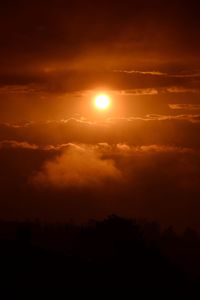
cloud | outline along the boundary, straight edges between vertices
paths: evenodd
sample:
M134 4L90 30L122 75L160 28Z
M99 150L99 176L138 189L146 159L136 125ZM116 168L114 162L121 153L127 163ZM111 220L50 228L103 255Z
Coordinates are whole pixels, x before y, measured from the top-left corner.
M163 92L176 93L184 93L182 94L189 93L199 93L200 91L199 87L195 88L191 87L177 86L171 86L173 87L169 87L165 89L163 89Z
M148 71L130 70L113 70L113 72L119 73L132 74L145 75L166 77L179 78L199 78L200 76L200 71L198 70L193 70L176 73L171 73L163 72L156 70L158 71Z
M122 96L136 96L149 95L168 94L168 93L172 94L176 93L184 94L191 93L196 94L200 93L200 91L199 87L195 88L191 87L177 86L171 86L164 88L165 87L161 87L157 86L159 87L151 88L129 89L121 91L118 91L118 94ZM155 85L156 87L156 84Z
M137 146L134 146L130 144L125 143L109 144L105 142L104 143L90 144L78 144L71 143L52 145L40 146L42 145L31 144L27 142L22 142L11 140L0 141L0 149L16 149L33 150L44 151L48 152L54 151L60 159L60 154L64 154L80 153L85 155L87 154L91 156L95 154L99 159L104 155L111 155L120 154L124 155L128 154L133 155L136 153L144 153L142 152L156 153L160 152L161 153L189 153L194 152L192 148L174 146L157 144Z
M25 94L38 93L40 91L39 86L31 84L27 85L18 85L20 84L12 85L12 84L10 85L0 86L0 94L7 94L5 95L14 94L22 95Z
M59 121L37 122L17 124L0 124L0 141L16 141L22 143L26 142L31 145L36 145L43 149L62 147L65 148L71 143L84 144L89 144L106 143L110 145L113 144L125 144L137 146L147 145L154 145L156 144L189 148L187 147L200 148L200 142L198 138L200 130L200 114L178 114L170 115L160 114L152 114L140 117L109 118L95 122L81 119L70 118Z
M7 144L6 148L0 148L0 184L1 190L0 217L12 219L37 218L49 221L65 221L71 219L78 221L85 221L91 218L101 218L113 213L128 217L147 218L154 219L166 224L172 224L178 226L185 226L189 224L200 229L199 215L200 177L199 165L200 161L200 153L198 149L179 147L171 145L158 144L144 145L134 145L130 143L104 143L82 144L75 143L44 147L39 146L32 149L27 145L17 147L13 147L14 142Z
M140 146L132 146L125 144L117 144L116 147L116 149L120 151L122 153L128 153L132 155L139 153L193 153L193 149L184 147L185 148L172 146L166 145L159 145L159 144Z
M0 149L7 148L9 149L10 148L32 149L32 150L40 148L37 145L28 143L29 142L22 142L11 140L3 140L5 141L0 141Z
M106 159L102 159L101 155L97 152L91 147L87 146L71 145L72 146L54 159L46 162L45 163L41 170L34 175L31 180L33 184L40 186L52 187L56 188L77 187L93 187L101 185L107 181L112 180L119 180L121 176L120 171L116 167L113 161Z
M161 76L165 76L168 74L158 71L146 71L130 70L113 70L113 72L120 73L135 74L146 75Z
M143 88L145 89L138 89L128 90L120 91L119 94L123 96L128 96L132 95L135 96L150 95L156 95L158 94L158 90L154 88L145 88L147 89Z
M198 124L200 121L200 115L198 114L188 114L170 115L166 115L150 114L152 115L147 115L146 118L147 122L148 120L161 121L177 121L173 124L172 122L171 124L176 127L183 125L182 121L186 121L186 124L184 125L190 125L187 123L194 123ZM196 129L199 130L198 125ZM194 131L194 127L192 127L193 129Z
M200 74L193 72L188 69L188 73L184 72L177 74L173 72L169 74L161 71L163 69L161 65L159 71L148 71L148 69L143 71L127 70L117 70L113 71L109 68L106 69L96 65L101 58L91 56L92 61L84 62L84 58L78 58L79 64L77 62L71 66L63 64L63 67L59 67L52 72L45 72L39 68L35 75L28 71L23 74L19 73L15 73L10 75L0 73L0 95L7 96L8 98L17 97L24 97L24 102L30 101L29 98L34 97L38 99L43 98L50 98L53 94L55 103L56 101L55 97L66 96L74 96L82 97L93 91L99 87L104 86L109 87L110 91L124 91L124 93L131 95L148 95L151 90L155 92L152 94L175 93L189 93L196 94L200 92L199 86ZM96 67L87 67L91 65Z
M187 103L183 104L169 104L169 106L171 109L178 110L200 110L200 104L190 104Z

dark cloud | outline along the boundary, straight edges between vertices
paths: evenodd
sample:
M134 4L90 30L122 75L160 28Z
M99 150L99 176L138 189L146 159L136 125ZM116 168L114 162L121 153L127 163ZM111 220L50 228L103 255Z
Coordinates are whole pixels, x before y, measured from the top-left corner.
M199 152L192 149L161 145L137 146L137 147L125 144L112 145L104 143L100 144L84 145L77 144L65 145L65 149L61 147L44 149L19 146L14 148L12 146L0 149L0 159L2 167L0 171L1 195L2 200L0 204L1 211L0 216L4 218L39 218L43 220L60 221L72 219L78 221L96 217L100 218L111 213L116 213L124 216L155 219L164 224L171 224L181 227L189 224L198 228L200 227L198 214L200 189L199 180L200 176L198 167L200 160Z
M82 119L77 119L73 118L60 121L37 122L17 124L0 124L0 136L1 140L11 140L22 142L26 141L30 144L36 144L42 146L55 145L71 143L82 143L86 144L101 143L105 142L111 144L126 143L137 146L145 145L160 144L171 146L200 148L200 144L198 139L200 127L199 115L187 115L177 115L173 116L169 115L149 115L145 117L115 118L109 118L106 120L92 122Z
M115 90L143 89L165 87L199 88L199 55L200 41L197 34L200 24L197 12L199 7L197 1L191 1L189 6L186 1L144 1L128 1L123 2L109 1L75 1L18 1L9 1L1 1L0 10L1 53L0 57L1 67L0 75L1 93L6 91L11 84L10 92L18 93L35 91L61 94L65 92L93 89L98 86L105 85ZM17 84L23 87L17 88Z
M148 50L158 48L158 51L164 51L165 47L169 53L169 46L174 46L172 50L179 50L184 45L188 51L197 51L199 44L198 38L195 34L195 29L199 26L198 9L198 5L197 1L191 1L189 7L187 1L165 1L161 3L160 1L128 1L116 3L116 1L96 1L95 3L92 1L70 1L66 2L61 0L59 1L32 1L28 3L25 1L17 1L16 4L11 1L1 1L1 21L4 26L2 29L2 40L8 42L3 45L5 49L13 43L17 46L16 53L27 56L39 56L47 54L47 58L58 54L74 56L80 51L81 46L87 49L88 45L93 45L97 46L100 44L104 46L115 43L132 44L141 50L148 46ZM10 33L10 41L6 40L8 33ZM193 50L194 42L196 47ZM15 31L11 32L14 27Z
M24 75L19 73L7 76L3 75L0 79L1 88L0 89L0 94L13 93L17 94L26 93L48 93L61 94L69 92L81 91L94 89L99 86L106 84L110 89L117 90L158 89L161 91L170 92L175 92L182 89L182 92L199 92L200 74L195 72L196 71L185 73L173 73L169 74L158 71L122 71L112 70L108 68L99 68L91 69L87 65L84 68L65 70L57 68L51 71L41 70L41 74L35 75L35 77L25 73Z

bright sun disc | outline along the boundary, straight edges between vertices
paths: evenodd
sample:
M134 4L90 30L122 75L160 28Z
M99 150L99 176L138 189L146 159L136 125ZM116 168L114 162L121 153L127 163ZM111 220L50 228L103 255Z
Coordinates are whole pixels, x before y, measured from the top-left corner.
M107 109L110 105L110 100L109 96L103 94L101 95L96 96L95 100L95 104L98 109L103 110Z

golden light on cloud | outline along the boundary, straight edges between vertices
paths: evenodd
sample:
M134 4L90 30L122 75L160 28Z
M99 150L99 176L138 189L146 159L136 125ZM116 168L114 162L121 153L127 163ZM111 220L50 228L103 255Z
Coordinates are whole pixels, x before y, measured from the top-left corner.
M110 104L110 97L106 94L100 94L96 96L95 99L95 105L97 109L101 110L105 110L109 108Z

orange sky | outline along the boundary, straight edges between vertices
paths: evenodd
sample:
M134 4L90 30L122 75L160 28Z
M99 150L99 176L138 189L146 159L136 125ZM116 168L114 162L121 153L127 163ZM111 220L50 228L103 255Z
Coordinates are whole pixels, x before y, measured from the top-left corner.
M39 218L47 220L63 220L69 218L83 220L93 217L101 217L111 213L156 219L164 223L171 222L177 226L184 226L191 223L196 227L200 227L198 214L200 190L199 154L200 110L200 41L198 33L200 28L199 9L197 1L128 1L43 1L6 1L2 0L0 4L0 102L1 106L0 113L0 186L3 200L0 204L0 218ZM111 97L111 107L104 111L97 110L94 105L94 97L103 92Z

